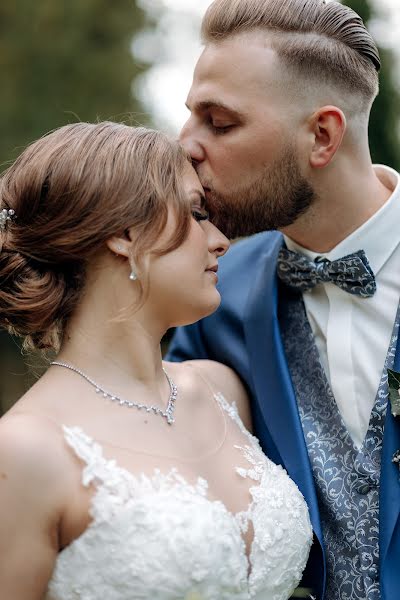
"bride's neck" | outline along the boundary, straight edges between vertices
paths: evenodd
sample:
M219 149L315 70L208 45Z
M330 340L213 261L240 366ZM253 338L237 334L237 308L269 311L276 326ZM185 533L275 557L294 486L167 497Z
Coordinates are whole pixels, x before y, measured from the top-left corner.
M128 383L130 379L138 380L142 383L151 385L154 381L162 377L162 358L160 344L162 337L165 332L160 325L143 315L143 310L132 314L128 306L120 320L114 316L121 313L116 306L111 306L106 298L99 302L82 302L68 324L59 354L57 359L73 364L82 370L90 372L92 376L108 374L108 379L112 379L113 375L119 379L124 378Z

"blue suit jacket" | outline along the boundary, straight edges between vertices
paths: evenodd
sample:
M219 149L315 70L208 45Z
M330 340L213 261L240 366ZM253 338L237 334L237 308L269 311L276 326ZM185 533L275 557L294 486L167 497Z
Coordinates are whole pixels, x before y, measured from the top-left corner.
M291 380L282 343L277 316L279 284L276 275L277 255L282 244L282 235L276 232L266 232L237 243L220 262L219 278L222 303L217 312L193 325L178 329L170 347L168 360L179 361L195 358L209 358L230 366L239 374L251 395L254 430L265 452L274 462L282 464L302 492L308 504L315 537L309 562L303 580L303 585L312 587L318 599L323 598L325 583L324 547L315 486ZM388 410L385 426L382 460L380 498L380 575L382 600L394 600L400 597L400 487L398 466L392 463L392 456L400 447L400 420L396 422ZM393 369L400 371L400 340Z

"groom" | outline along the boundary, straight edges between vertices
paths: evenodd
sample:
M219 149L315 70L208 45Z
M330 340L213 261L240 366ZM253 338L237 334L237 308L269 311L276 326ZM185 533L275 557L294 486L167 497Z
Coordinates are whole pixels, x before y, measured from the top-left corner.
M375 44L357 14L335 1L313 0L215 0L203 18L202 33L205 49L197 65L187 103L191 115L182 132L181 141L190 154L205 190L213 221L231 237L257 235L236 244L220 265L221 308L215 315L177 332L170 350L170 359L210 358L225 363L237 371L252 395L254 430L269 458L283 465L302 491L309 505L315 538L303 585L311 587L317 599L394 600L400 597L400 495L399 468L391 459L400 446L400 424L388 409L387 367L400 371L400 347L397 343L400 317L400 175L385 166L372 166L368 145L368 123L371 106L378 92L379 55Z

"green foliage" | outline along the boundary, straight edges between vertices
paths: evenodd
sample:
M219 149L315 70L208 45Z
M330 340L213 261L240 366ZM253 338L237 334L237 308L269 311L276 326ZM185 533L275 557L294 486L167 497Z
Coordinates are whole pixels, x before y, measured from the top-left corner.
M79 120L92 121L107 119L146 122L140 106L132 96L132 82L137 75L144 71L145 66L136 64L131 52L132 38L144 25L144 12L131 0L4 0L0 5L0 172L30 142L56 127ZM22 359L20 348L16 341L4 332L0 332L0 417L32 382L31 367L35 362L35 357Z
M370 130L369 134L372 157L374 162L388 165L400 172L400 136L399 132L400 116L400 93L398 88L393 81L393 56L390 50L380 49L380 53L382 61L382 66L380 78L380 92L375 102L371 113Z
M366 25L375 14L374 9L369 0L344 0L342 3L352 8L357 14L361 16L361 17Z
M400 92L398 83L394 79L395 67L393 53L389 50L380 48L382 64L380 75L380 93L375 102L371 114L369 135L372 158L374 162L389 165L400 172ZM376 15L376 6L369 0L346 0L342 2L354 10L363 18L367 25Z
M387 368L388 374L389 397L391 408L392 415L397 417L400 416L400 373Z
M1 128L0 141L0 164L13 158L26 143L63 124L80 120L94 121L104 119L122 120L132 112L138 121L143 120L138 112L140 108L131 95L132 82L137 74L143 71L143 66L136 65L130 50L134 34L144 26L144 12L138 8L133 0L42 0L14 0L0 3L0 75L2 80L0 99Z

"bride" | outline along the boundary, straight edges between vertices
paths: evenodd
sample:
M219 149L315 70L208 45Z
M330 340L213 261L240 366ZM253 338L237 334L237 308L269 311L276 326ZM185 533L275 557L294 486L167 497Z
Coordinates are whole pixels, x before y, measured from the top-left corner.
M52 351L53 361L43 375L0 421L0 597L11 600L248 600L287 600L298 583L307 560L312 534L306 504L297 488L284 471L266 458L252 434L247 395L238 377L225 366L205 360L179 364L162 363L160 341L169 327L192 323L216 310L220 301L217 285L218 259L226 253L230 242L207 219L202 186L181 148L158 132L111 123L78 123L57 130L29 146L3 176L0 183L0 326L25 339L25 347Z

